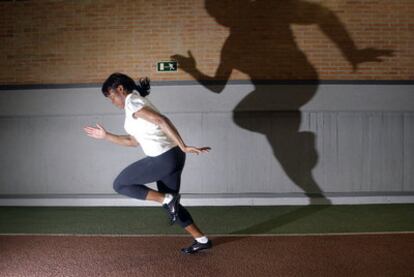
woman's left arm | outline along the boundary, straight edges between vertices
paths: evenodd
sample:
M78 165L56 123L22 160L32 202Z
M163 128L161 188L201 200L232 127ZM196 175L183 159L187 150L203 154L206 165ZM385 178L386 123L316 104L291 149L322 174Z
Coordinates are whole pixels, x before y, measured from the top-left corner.
M178 145L183 152L199 154L208 152L212 148L208 147L199 147L187 146L184 142L178 131L171 121L165 116L147 107L144 107L138 111L133 114L134 118L141 118L159 126L166 134L169 137Z

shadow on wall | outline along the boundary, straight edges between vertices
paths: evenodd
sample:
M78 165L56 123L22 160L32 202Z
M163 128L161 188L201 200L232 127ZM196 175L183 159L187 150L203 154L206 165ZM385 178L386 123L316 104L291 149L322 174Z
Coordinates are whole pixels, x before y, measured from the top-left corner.
M263 0L205 0L205 9L220 24L230 28L230 34L226 40L221 51L221 60L214 76L208 76L197 69L195 59L190 50L187 56L175 55L171 57L177 60L181 68L195 78L201 84L214 93L221 93L229 79L234 68L248 75L256 89L246 96L233 110L233 121L242 128L264 134L271 145L275 156L291 180L304 191L312 203L330 203L313 176L312 171L318 161L318 155L315 146L315 133L299 131L301 120L300 108L314 96L318 86L318 74L296 43L290 24L317 24L321 30L339 49L355 70L360 63L371 61L380 61L380 56L392 56L393 50L380 50L372 48L357 49L346 29L333 12L319 4L298 0L269 1ZM270 80L312 80L301 86L269 86L258 86L263 79Z

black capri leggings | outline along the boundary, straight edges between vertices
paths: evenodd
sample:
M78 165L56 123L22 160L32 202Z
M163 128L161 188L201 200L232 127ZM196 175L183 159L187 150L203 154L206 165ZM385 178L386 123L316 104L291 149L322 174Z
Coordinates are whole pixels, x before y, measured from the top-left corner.
M142 200L146 199L149 189L145 184L156 182L158 191L164 193L178 193L180 188L181 175L185 162L186 154L177 146L158 156L154 157L147 157L131 164L122 171L115 180L113 186L115 191L123 195ZM193 219L189 213L184 207L180 205L177 219L177 223L184 228L193 223Z

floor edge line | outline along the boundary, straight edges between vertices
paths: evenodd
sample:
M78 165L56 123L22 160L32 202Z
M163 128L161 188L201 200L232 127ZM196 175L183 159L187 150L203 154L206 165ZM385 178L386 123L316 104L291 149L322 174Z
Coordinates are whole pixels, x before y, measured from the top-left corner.
M210 237L269 237L276 236L274 237L289 236L304 236L341 236L364 235L387 235L410 234L414 234L414 231L392 231L386 232L345 232L323 233L307 233L265 234L206 234ZM84 234L54 233L50 234L44 233L1 233L0 237L9 236L42 236L65 237L69 236L78 237L190 237L186 234Z

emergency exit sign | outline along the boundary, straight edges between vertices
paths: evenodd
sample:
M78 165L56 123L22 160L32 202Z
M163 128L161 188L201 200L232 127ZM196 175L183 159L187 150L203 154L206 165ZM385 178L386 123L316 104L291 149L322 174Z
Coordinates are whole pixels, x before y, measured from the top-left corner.
M157 71L160 72L173 72L177 71L177 61L162 61L157 63Z

